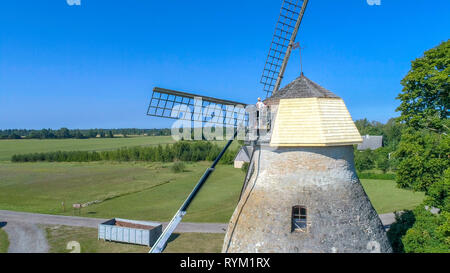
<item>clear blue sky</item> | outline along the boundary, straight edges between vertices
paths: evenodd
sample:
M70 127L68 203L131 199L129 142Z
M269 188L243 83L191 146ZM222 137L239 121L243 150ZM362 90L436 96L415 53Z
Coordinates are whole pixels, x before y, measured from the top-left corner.
M0 128L120 128L129 127L148 128L169 127L173 122L145 116L152 88L156 86L251 103L264 94L259 82L282 0L229 0L225 1L187 0L158 1L154 0L81 0L81 6L69 6L65 0L2 0L0 7ZM345 101L354 119L366 118L385 122L388 118L398 115L395 110L398 104L395 98L401 90L400 81L409 70L411 60L421 56L424 51L450 38L450 0L381 0L381 6L369 6L365 0L311 0L297 39L304 45L304 70L306 76L342 97ZM295 51L288 66L284 86L299 74L299 55Z

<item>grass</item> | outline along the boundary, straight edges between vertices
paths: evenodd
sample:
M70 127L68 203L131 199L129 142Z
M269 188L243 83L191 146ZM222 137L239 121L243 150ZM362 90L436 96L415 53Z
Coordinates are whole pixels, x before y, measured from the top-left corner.
M421 204L424 198L424 192L415 192L408 190L401 189L396 187L396 182L392 180L381 180L365 179L361 179L361 182L373 205L377 212L380 214L403 210L408 209L412 209Z
M0 166L0 209L53 214L72 215L72 203L85 203L97 200L101 202L81 209L81 216L105 218L119 217L140 220L168 221L177 210L210 163L206 162L188 163L185 171L178 173L171 172L171 163L120 163L104 162L82 163L16 163L2 162ZM184 220L195 222L227 222L236 206L244 177L244 173L230 165L219 165L192 204ZM415 192L396 188L395 180L370 180L362 179L362 183L378 213L384 213L413 208L421 203L424 197L423 193ZM63 210L62 202L65 203L66 211Z
M142 146L162 144L173 143L174 141L171 136L140 136L142 137L112 138L101 138L79 139L29 139L7 140L0 140L0 161L6 160L10 160L11 156L15 154L35 153L40 152L65 151L73 151L94 150L98 151L115 149L127 146Z
M165 144L174 142L171 137L150 137L139 137L103 139L19 140L0 140L0 209L64 215L73 215L72 204L99 201L101 202L81 209L81 216L108 218L119 217L140 220L169 221L210 163L209 162L187 163L185 170L175 174L171 169L174 163L95 162L87 163L52 163L48 162L28 163L13 163L1 160L9 159L12 154L19 153L40 152L62 150L101 150L114 149L125 146ZM235 169L230 165L219 165L191 206L184 220L195 222L228 222L237 202L245 174L240 169ZM413 208L422 202L424 194L396 188L395 182L391 180L377 180L361 179L364 187L378 213L383 213ZM224 145L226 141L217 141L217 145ZM235 141L231 148L235 149L239 143ZM65 209L62 205L64 201Z
M0 227L0 253L7 253L9 245L9 242L7 233Z
M206 162L187 163L185 171L178 173L171 172L170 167L173 163L120 163L104 162L82 163L16 163L2 162L0 166L0 209L53 214L72 215L72 203L85 203L98 200L102 202L81 209L81 216L105 218L119 217L140 220L168 221L177 210L210 163ZM204 222L228 222L238 200L244 176L243 172L235 169L230 165L218 165L211 177L190 207L190 213L185 217L185 221ZM63 209L62 202L65 203L66 210Z
M97 239L97 229L93 228L72 227L64 226L42 226L45 228L51 253L66 253L72 251L67 249L67 243L74 241L79 242L82 253L147 253L150 247L112 242L107 242ZM224 234L190 233L183 233L181 234L173 234L164 252L167 253L175 252L188 253L209 253L220 252L223 242Z

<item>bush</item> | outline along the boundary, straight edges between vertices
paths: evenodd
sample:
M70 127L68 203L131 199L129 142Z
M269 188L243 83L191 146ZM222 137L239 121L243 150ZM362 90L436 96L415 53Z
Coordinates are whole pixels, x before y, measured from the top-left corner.
M139 161L162 162L187 161L195 162L204 160L211 161L215 160L221 151L220 147L209 142L202 141L198 142L178 142L172 145L167 144L164 148L162 145L145 147L140 146L134 147L126 147L111 151L63 151L42 153L14 155L10 158L12 162L34 162L38 161L57 162L86 162L106 160L113 161ZM224 155L220 164L232 164L238 150L228 150Z
M414 225L415 219L414 213L411 211L406 211L402 213L395 213L395 222L391 225L387 234L388 239L395 253L404 253L404 246L402 240L402 238L410 228Z
M241 169L244 173L247 173L249 168L249 163L248 162L244 162L244 163Z
M175 173L179 173L184 171L186 167L184 163L182 162L176 162L172 165L171 170Z
M355 160L354 158L356 170L360 172L365 170L369 170L374 169L375 165L374 152L370 150L361 151L355 150Z
M395 180L396 175L395 174L381 173L383 174L371 173L358 173L359 180L360 179L370 179L387 180Z

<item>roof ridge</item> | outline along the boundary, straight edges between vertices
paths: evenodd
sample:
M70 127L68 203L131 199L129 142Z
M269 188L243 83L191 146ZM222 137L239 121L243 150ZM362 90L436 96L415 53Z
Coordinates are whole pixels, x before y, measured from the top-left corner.
M269 104L277 103L279 99L306 98L339 98L339 97L327 89L314 82L302 74L302 75L297 78L275 93L269 98L265 101Z

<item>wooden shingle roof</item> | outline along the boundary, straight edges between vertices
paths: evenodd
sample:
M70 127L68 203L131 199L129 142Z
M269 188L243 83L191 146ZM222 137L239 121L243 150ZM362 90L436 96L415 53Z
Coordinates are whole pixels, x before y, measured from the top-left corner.
M278 104L280 99L306 98L339 98L337 95L310 80L306 76L302 75L286 86L275 93L269 98L265 100L265 104L269 105Z
M337 146L358 144L363 141L342 99L338 98L294 98L292 99L281 99L279 105L272 136L270 146Z

